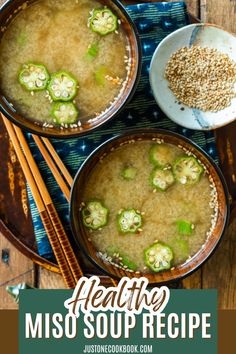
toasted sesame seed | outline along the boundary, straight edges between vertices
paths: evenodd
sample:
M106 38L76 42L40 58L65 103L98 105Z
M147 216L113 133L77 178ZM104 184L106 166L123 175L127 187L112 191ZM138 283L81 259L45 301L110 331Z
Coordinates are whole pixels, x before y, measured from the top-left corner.
M236 97L236 93L234 89L234 85L236 81L236 63L227 55L215 49L204 47L193 46L189 48L185 47L181 48L174 53L167 64L165 72L165 77L169 82L169 86L177 98L179 102L193 108L199 109L203 111L209 111L216 112L226 108L231 104L231 100Z

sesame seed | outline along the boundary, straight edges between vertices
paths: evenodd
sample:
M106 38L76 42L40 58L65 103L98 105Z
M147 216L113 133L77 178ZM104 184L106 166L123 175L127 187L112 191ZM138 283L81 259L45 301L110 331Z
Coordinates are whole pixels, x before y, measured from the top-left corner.
M172 55L167 65L165 72L165 77L169 82L169 86L177 98L179 102L192 108L196 108L205 111L209 111L216 112L226 108L231 104L231 100L236 97L236 93L234 89L234 85L236 81L236 63L227 55L215 49L204 47L193 46L189 48L185 47L181 48Z

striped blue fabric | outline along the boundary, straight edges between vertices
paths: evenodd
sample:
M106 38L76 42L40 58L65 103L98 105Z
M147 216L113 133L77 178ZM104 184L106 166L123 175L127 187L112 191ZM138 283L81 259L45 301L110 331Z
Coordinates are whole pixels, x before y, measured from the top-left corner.
M149 67L152 56L157 46L161 40L171 32L188 24L188 19L185 5L183 2L167 3L149 3L127 6L127 9L135 23L139 31L142 43L143 55L142 74L140 82L136 92L132 100L126 107L119 116L104 125L99 129L89 134L85 137L77 138L65 141L52 139L52 142L57 152L64 162L73 177L80 165L91 152L103 142L115 135L125 130L144 127L163 128L177 132L186 136L194 141L204 149L217 161L217 154L213 132L205 132L189 130L181 127L177 125L167 118L157 105L152 94L149 82ZM30 134L26 134L28 139L32 152L42 174L57 210L68 234L70 234L68 209L68 204L34 143ZM28 192L39 255L49 259L54 257L42 224L35 204L29 189Z

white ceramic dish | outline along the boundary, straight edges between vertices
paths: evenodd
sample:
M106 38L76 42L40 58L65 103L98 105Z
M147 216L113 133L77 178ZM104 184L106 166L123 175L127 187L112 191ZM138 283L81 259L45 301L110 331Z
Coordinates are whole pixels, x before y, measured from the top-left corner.
M236 98L233 99L231 105L223 110L215 113L211 112L204 112L200 110L190 108L182 104L179 104L177 99L168 86L168 82L164 77L166 65L172 54L182 47L189 47L193 45L204 46L217 49L222 52L228 54L236 63L236 36L214 25L208 24L203 24L199 23L186 26L172 33L168 36L160 43L155 52L152 59L150 71L150 81L153 93L157 103L166 115L172 120L180 125L190 129L203 130L212 130L228 124L236 119Z

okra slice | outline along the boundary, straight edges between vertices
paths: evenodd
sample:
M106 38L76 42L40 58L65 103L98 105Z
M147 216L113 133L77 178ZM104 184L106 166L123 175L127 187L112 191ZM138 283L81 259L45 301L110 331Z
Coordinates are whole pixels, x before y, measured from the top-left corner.
M53 106L51 111L51 115L53 116L55 122L60 125L68 124L72 124L76 122L78 118L78 110L76 106L71 102L56 102L52 104L54 105Z
M112 13L112 11L107 8L102 8L104 9L94 9L90 18L89 19L89 25L93 32L95 32L103 36L113 32L117 30L118 26L118 20L117 16Z
M78 83L76 79L70 74L64 71L53 73L47 87L48 90L51 97L54 101L69 101L73 99L76 96L77 92Z
M162 168L157 167L152 171L151 176L151 183L154 188L159 190L161 191L165 191L171 186L174 184L175 180L172 170L173 169L165 168L164 169Z
M181 238L175 238L174 240L173 238L171 245L172 243L172 248L176 259L181 259L183 263L189 256L190 254L190 249L188 241Z
M23 65L18 77L19 79L20 84L25 87L28 91L40 91L45 89L48 83L49 78L49 74L45 66L40 64L29 63Z
M86 54L86 58L89 60L93 60L97 57L99 50L99 46L97 42L95 43L94 43L90 45Z
M97 84L101 86L104 86L106 81L106 78L105 77L107 72L107 68L105 66L101 65L95 72L94 75L95 73L95 79Z
M171 268L171 265L174 257L173 252L171 248L165 244L160 242L157 242L150 247L145 250L144 253L144 257L145 263L151 270L155 272L159 272L163 270L167 270Z
M188 185L196 183L199 181L201 176L203 172L203 168L198 162L196 158L187 156L185 157L181 157L177 159L174 163L173 170L176 180L180 183L184 185Z
M125 255L124 254L120 254L120 265L130 270L136 271L138 267L137 266L135 262L134 262Z
M174 157L173 152L168 145L164 144L156 144L152 146L149 152L149 156L150 162L156 166L163 167L164 167L173 163Z
M113 262L121 266L130 270L136 271L138 267L137 267L136 263L129 258L126 254L120 252L118 248L112 247L107 249L107 254L112 258L112 262Z
M118 219L118 223L119 231L123 233L136 233L141 228L142 224L142 217L140 213L134 209L125 209L119 214Z
M132 166L127 166L129 167L126 167L122 170L121 175L124 179L130 181L130 180L134 180L137 174L137 170L136 168Z
M195 226L191 223L187 221L183 220L179 220L176 222L178 229L179 236L180 235L185 235L190 236L192 234L194 227Z
M27 40L27 36L25 32L23 31L21 32L20 32L16 39L17 43L20 47L23 47L25 45Z
M108 222L109 210L99 201L90 201L85 204L85 206L82 210L83 224L88 228L93 230L97 230L100 228L104 227L107 223Z

